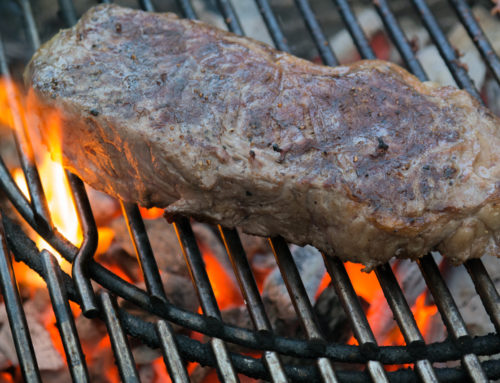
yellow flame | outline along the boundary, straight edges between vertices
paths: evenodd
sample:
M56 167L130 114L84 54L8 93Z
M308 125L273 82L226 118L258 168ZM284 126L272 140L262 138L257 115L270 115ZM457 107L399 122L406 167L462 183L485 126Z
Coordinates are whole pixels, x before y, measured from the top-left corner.
M71 196L71 192L65 174L63 167L58 163L53 161L48 153L45 153L38 169L47 200L52 220L54 225L60 233L77 247L81 245L83 238L74 204ZM37 246L40 250L46 249L54 254L65 271L69 271L70 268L66 261L41 237L37 237L36 242ZM14 179L16 183L25 196L29 198L28 188L23 173L21 169L15 169L13 173Z
M71 191L62 165L61 132L62 124L60 112L55 108L49 107L41 104L33 91L24 96L17 86L9 78L0 78L0 124L4 125L21 134L24 129L19 129L19 124L27 124L34 151L34 158L38 165L38 169L53 224L60 233L77 247L81 245L83 237L74 203L71 196ZM69 271L71 266L42 238L37 236L36 241L37 246L40 250L46 249L55 255L64 270ZM114 235L108 228L99 228L100 240L97 252L103 252L107 250ZM27 199L30 199L27 185L22 169L14 169L13 174L14 180ZM40 138L37 129L33 128L43 123L45 136L43 141L50 147L50 155Z

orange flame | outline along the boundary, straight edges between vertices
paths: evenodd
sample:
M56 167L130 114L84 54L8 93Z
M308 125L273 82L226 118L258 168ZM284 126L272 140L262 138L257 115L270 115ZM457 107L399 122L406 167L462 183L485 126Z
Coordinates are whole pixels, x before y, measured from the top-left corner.
M203 251L203 257L205 264L207 273L217 301L221 309L225 309L243 304L243 298L237 286L227 273L224 268L213 254L207 251Z
M142 218L147 219L156 219L162 217L165 209L153 207L148 209L149 208L139 207Z
M381 333L382 328L376 325L380 317L380 313L390 310L374 272L366 273L362 271L364 265L346 262L345 266L356 294L369 304L366 314L369 323L379 344L385 346L402 345L406 344L399 328L395 322L388 332ZM423 335L429 332L431 322L437 311L437 307L433 304L426 303L427 292L425 290L417 299L412 308L413 315L420 330ZM326 272L321 281L315 296L316 300L322 292L330 283L332 278ZM358 344L357 340L352 336L347 343L354 345ZM388 366L390 370L393 366Z
M62 128L61 114L57 109L43 106L32 92L24 96L17 86L8 78L0 78L0 123L23 135L25 130L29 131L32 146L35 150L34 157L46 197L53 224L60 233L77 247L81 245L83 237L71 192L62 164L61 132ZM114 234L109 228L99 228L99 243L97 253L105 252L110 244ZM36 244L39 249L46 249L55 255L64 270L69 271L71 266L47 243L40 237L36 237ZM14 169L13 176L16 183L28 200L30 199L28 189L24 175L21 169ZM39 123L44 125L44 132L48 132L44 140L50 148L50 154L46 150L36 129L34 129ZM30 274L31 284L41 286L44 282L34 273ZM37 112L43 107L43 119L40 119Z

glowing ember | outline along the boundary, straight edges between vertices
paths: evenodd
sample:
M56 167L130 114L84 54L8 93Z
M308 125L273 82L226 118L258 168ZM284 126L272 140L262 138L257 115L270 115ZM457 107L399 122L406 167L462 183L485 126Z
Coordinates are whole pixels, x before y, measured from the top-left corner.
M326 271L321 281L315 294L315 300L317 300L323 291L329 286L331 282L331 278L329 274Z
M164 209L154 207L149 209L142 207L140 207L140 211L142 218L147 219L156 219L162 217L164 212Z
M227 273L223 266L222 266L214 255L208 251L202 251L207 273L214 292L214 294L221 310L223 310L232 307L242 305L243 301L240 291L234 282Z
M379 344L385 346L405 345L405 341L395 321L391 323L391 327L388 329L380 325L383 314L390 311L389 307L374 272L366 273L362 271L363 265L346 262L345 266L357 295L369 304L366 314L369 323ZM433 304L426 302L427 293L425 290L417 299L412 308L412 311L419 329L425 338L430 329L433 318L437 313L437 307ZM325 273L315 295L316 300L323 291L330 283L331 279L327 272ZM347 343L353 345L358 345L357 340L352 336ZM392 365L387 367L391 370L394 369Z
M362 297L366 302L372 302L375 297L379 294L382 294L382 292L375 274L374 272L367 273L363 271L364 267L362 264L347 262L346 261L345 266L348 274L353 284L354 289L358 296Z
M154 370L155 374L154 382L159 383L171 383L172 381L167 371L166 371L164 362L162 357L160 357L153 361L152 365Z
M427 292L423 292L417 299L412 309L413 314L415 318L417 324L425 339L426 334L428 334L432 320L438 312L436 305L431 303L427 303Z

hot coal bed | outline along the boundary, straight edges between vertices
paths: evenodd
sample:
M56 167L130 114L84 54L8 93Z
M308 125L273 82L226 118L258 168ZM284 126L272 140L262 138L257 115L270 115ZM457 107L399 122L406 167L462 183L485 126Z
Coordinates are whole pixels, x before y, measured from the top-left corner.
M360 272L361 267L323 256L312 247L289 246L280 238L261 239L220 227L216 228L181 217L167 224L160 211L143 209L133 204L120 202L87 187L73 174L45 167L44 151L29 129L19 78L34 50L61 27L71 26L92 3L87 1L11 0L0 4L0 155L0 278L3 303L0 309L0 382L55 380L148 382L273 381L377 382L394 381L466 381L483 382L500 378L500 300L497 289L500 284L500 261L496 259L471 260L461 267L451 267L434 252L418 262L394 261L367 274ZM500 36L499 3L433 0L350 2L344 0L206 1L155 2L144 0L119 3L149 11L173 11L186 18L200 18L241 35L246 32L285 51L329 65L376 57L401 63L423 81L430 79L463 88L500 115ZM47 184L55 184L64 179L70 203L62 211L74 210L74 236L58 221Z

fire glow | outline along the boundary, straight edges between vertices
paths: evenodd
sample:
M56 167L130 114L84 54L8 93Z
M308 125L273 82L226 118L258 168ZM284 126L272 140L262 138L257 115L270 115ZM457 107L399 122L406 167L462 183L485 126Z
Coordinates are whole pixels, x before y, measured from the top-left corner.
M71 191L62 163L61 135L61 124L60 112L54 108L48 108L44 106L44 119L40 120L35 111L42 107L32 92L25 96L14 83L4 77L0 81L0 124L9 127L12 131L17 132L17 137L31 155L30 160L36 163L53 225L64 237L77 247L81 245L83 236ZM71 268L70 264L40 236L36 236L35 241L39 250L47 249L57 258L64 271L69 272ZM15 182L27 200L31 202L29 190L22 168L16 168L11 172ZM110 245L113 235L106 227L98 228L99 238L98 254L104 252ZM46 150L46 146L42 141L36 128L39 123L47 126L44 130L50 132L45 141L50 149L50 153ZM43 281L33 272L28 272L34 283L44 285ZM31 141L29 145L25 140L24 135L28 132Z
M369 304L366 314L370 326L379 345L384 346L393 346L406 345L403 336L395 321L392 327L389 331L383 331L377 322L380 313L390 309L385 299L381 288L374 272L367 273L362 271L364 265L346 262L345 266L356 293L362 300ZM434 317L438 312L436 305L428 302L428 293L425 289L418 297L411 309L418 327L425 339L430 329L430 325ZM331 277L326 273L323 278L316 294L317 299L323 290L331 284ZM356 338L352 335L347 343L353 345L358 345ZM388 366L388 370L393 370L392 366Z

